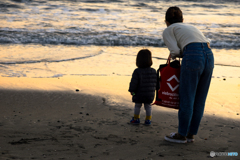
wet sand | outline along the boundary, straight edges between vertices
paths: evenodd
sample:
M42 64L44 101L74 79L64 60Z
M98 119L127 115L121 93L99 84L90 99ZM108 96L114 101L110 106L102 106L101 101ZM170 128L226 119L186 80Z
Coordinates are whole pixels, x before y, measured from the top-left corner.
M196 143L180 144L169 143L164 140L164 135L177 131L178 122L177 117L177 111L157 106L153 106L153 121L151 126L142 125L145 115L143 108L141 111L141 124L137 126L128 124L133 114L133 105L131 101L131 97L127 90L130 78L129 76L96 77L90 76L83 76L81 77L70 77L37 79L31 78L7 78L1 77L0 104L0 159L75 159L79 160L84 159L125 159L129 160L136 159L205 159L210 158L210 151L221 152L236 152L240 153L239 123L240 119L240 83L239 78L226 79L218 78L213 78L206 105L205 113L200 126L198 135L195 137ZM239 157L216 157L219 159L239 159Z

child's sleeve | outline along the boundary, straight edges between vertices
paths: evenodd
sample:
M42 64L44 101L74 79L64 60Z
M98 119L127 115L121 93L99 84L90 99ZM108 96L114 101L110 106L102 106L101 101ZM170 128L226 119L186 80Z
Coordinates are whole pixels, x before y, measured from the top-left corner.
M127 91L132 92L136 92L137 90L139 78L138 75L137 70L134 70L133 75L132 73L132 77L130 83L129 90Z

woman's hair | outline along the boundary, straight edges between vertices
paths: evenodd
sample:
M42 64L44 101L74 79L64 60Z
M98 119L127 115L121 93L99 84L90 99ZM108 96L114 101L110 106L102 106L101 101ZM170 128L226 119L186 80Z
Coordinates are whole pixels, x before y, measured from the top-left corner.
M147 68L151 66L152 66L152 57L151 52L147 49L143 49L139 51L137 55L136 62L137 67L142 68Z
M176 6L168 8L167 12L166 10L165 20L169 22L171 24L181 22L183 22L183 17L182 12L179 7Z

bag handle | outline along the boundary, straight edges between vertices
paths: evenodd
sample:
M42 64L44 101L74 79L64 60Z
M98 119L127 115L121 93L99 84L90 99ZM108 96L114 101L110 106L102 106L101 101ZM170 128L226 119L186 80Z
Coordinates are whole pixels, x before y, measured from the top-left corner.
M171 54L169 54L169 56L167 60L167 64L170 65L171 59Z
M171 54L169 54L169 56L167 60L167 63L166 64L170 65L171 59ZM180 57L179 58L179 62L181 66L181 64Z

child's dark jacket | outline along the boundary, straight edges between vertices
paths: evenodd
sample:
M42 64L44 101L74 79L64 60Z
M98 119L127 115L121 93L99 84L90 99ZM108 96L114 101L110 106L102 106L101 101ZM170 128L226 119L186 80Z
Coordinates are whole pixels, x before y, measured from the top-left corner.
M129 92L133 92L136 94L132 97L132 101L136 103L152 103L153 99L154 101L155 92L156 88L157 78L156 70L152 68L148 67L150 68L139 68L135 69L132 75L132 78L130 83Z

